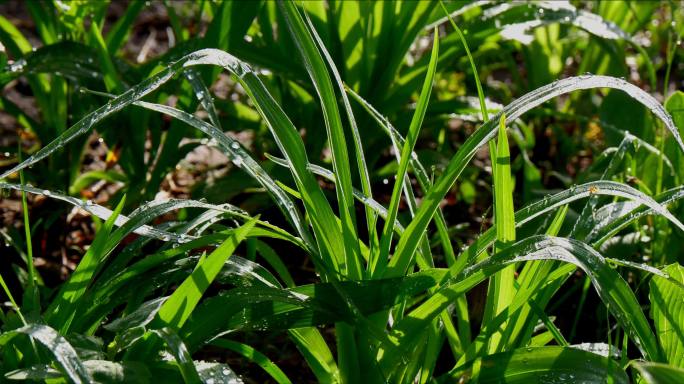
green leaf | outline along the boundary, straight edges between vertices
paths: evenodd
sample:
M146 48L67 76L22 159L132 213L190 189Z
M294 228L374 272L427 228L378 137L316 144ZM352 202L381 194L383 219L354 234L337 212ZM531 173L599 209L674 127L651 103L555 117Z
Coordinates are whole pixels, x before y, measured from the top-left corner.
M682 285L678 285L674 282L659 276L654 276L650 283L650 292L649 296L651 304L651 312L655 325L657 336L667 362L675 367L684 368L684 301L681 300L684 293L684 289ZM678 264L672 264L663 269L671 278L680 283L684 283L684 267Z
M290 329L288 333L304 357L308 365L321 383L341 383L339 369L330 350L327 345L326 341L318 330L314 328L299 328L297 329Z
M518 242L480 263L465 269L462 273L443 282L441 289L398 322L393 329L392 336L395 341L405 353L415 346L421 331L442 311L452 304L454 299L506 266L519 261L542 260L558 260L573 264L583 269L590 278L600 298L604 301L611 312L634 340L645 358L657 361L660 359L660 352L652 331L633 292L619 274L607 264L604 258L589 246L577 240L545 236L532 236ZM399 357L395 354L383 356L383 368L392 369L398 362Z
M288 1L279 1L278 5L284 14L290 34L297 46L301 57L310 76L320 100L332 156L333 169L337 179L337 186L336 190L344 241L343 246L346 267L344 269L347 276L353 279L360 279L362 275L360 250L356 233L356 225L349 157L343 128L335 94L327 68L313 38L296 7L295 3Z
M207 257L199 262L197 266L190 276L184 281L164 303L158 312L155 324L159 325L168 326L174 329L180 329L195 308L203 294L222 269L226 261L233 253L242 240L246 238L248 232L254 227L256 220L252 220L240 227L229 237L213 252Z
M125 88L117 72L105 42L101 34L100 28L95 21L91 21L89 33L90 45L95 47L100 61L101 71L103 72L105 85L108 91L123 92Z
M499 243L498 248L502 249L512 242L516 241L515 221L513 199L513 190L514 188L511 176L510 159L510 154L505 124L506 118L504 112L500 118L498 136L495 177L494 183L495 193L494 206L495 204L495 216L494 216L497 239Z
M434 184L423 200L420 208L411 224L407 227L406 235L402 236L396 248L394 258L403 259L411 259L415 253L421 233L425 231L431 219L441 202L472 158L476 153L478 148L488 142L496 133L498 127L495 124L497 117L485 123L466 140L450 161L444 172ZM506 114L508 120L514 120L527 111L554 97L577 90L599 88L605 87L622 90L647 107L659 118L664 122L668 130L672 133L680 148L684 149L684 144L671 118L657 100L639 88L622 80L606 76L585 75L577 77L564 79L537 89L519 98L504 108L501 114ZM672 217L669 213L662 213L667 216Z
M248 345L241 343L225 339L216 339L211 342L211 345L231 350L238 353L249 360L259 365L265 371L279 384L289 384L291 382L285 373L265 355Z
M511 178L510 155L505 123L505 114L501 114L498 133L498 143L496 149L496 167L494 167L494 189L495 195L494 202L495 212L494 219L497 242L496 251L504 249L514 241L516 236L515 229L515 219L513 201L513 186ZM515 265L510 265L494 275L489 284L485 312L483 319L483 325L487 324L491 318L497 315L510 305L516 290L514 286L515 272ZM500 350L498 346L501 336L495 333L489 341L489 351L493 353Z
M430 269L403 277L355 282L339 282L342 295L332 283L322 283L300 286L287 290L275 287L258 286L232 289L207 299L199 306L183 328L182 334L191 351L220 332L237 329L257 329L280 330L329 324L341 321L353 323L353 315L343 306L338 305L344 295L348 296L361 313L367 315L388 309L405 298L413 297L437 285L447 272L442 269Z
M434 76L436 70L439 53L439 34L435 28L429 69L427 74L410 124L408 133L401 152L401 157L397 171L389 207L388 212L389 214L384 226L380 246L380 257L377 261L379 264L376 276L383 276L385 267L390 249L392 238L394 222L396 218L400 201L402 188L410 159L412 155L425 114L431 94ZM413 258L399 255L395 255L389 262L387 273L387 277L395 277L403 274L410 264ZM376 266L371 264L371 270L375 271Z
M188 350L182 340L174 330L167 327L159 329L151 330L150 333L156 335L164 341L168 349L174 357L178 366L184 381L189 384L198 384L203 382Z
M333 60L307 14L308 13L304 13L309 29L316 41L318 46L333 74L338 89L341 94L343 103L350 126L355 148L355 155L361 183L361 190L366 198L372 199L372 192L369 173L360 134L353 111L350 104L343 82ZM373 253L378 241L377 236L377 215L371 208L366 205L366 215L367 229L369 232L370 253Z
M576 383L584 382L595 383L604 382L610 378L613 383L630 383L627 375L616 363L609 359L593 353L569 347L551 347L524 348L491 355L480 358L454 369L444 376L438 379L439 383L459 382L467 383L471 382L483 384L492 383L522 384L533 383L559 383L563 382Z
M107 253L107 243L109 242L111 232L118 215L124 207L125 197L119 203L113 213L102 226L96 236L88 250L81 260L69 279L62 287L56 299L50 307L46 316L48 323L52 324L63 333L67 333L74 315L76 305L85 292L92 278L96 272L96 266L102 262Z
M130 361L119 362L115 362L104 360L85 360L83 365L93 379L92 383L105 384L127 383L138 384L150 383L152 379L152 375L148 369L143 363ZM63 375L58 371L53 369L48 365L39 365L25 369L21 369L9 372L5 374L6 378L12 380L42 380L63 378ZM51 384L54 381L46 381Z
M127 6L123 16L116 21L109 31L105 40L107 49L113 56L117 52L128 36L137 16L145 5L145 1L141 0L132 0Z
M680 91L676 91L666 100L665 105L666 108L673 118L674 122L678 128L681 135L684 135L684 92Z
M79 175L69 188L69 194L75 195L96 181L102 180L110 182L120 182L127 183L128 181L127 176L115 170L94 170L92 171L85 172Z
M18 334L25 334L44 345L50 352L59 366L60 366L69 379L75 383L91 383L92 379L72 346L56 331L52 328L44 325L34 324L30 324L21 328L0 334L0 347L4 346Z
M634 361L630 363L640 374L642 379L648 384L678 384L684 382L684 370L675 366L668 365L657 363L641 361Z

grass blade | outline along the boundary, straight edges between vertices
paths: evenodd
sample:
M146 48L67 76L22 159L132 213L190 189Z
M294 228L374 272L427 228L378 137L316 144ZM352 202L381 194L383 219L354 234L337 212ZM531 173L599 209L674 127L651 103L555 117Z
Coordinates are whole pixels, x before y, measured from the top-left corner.
M192 384L198 384L203 383L197 370L190 354L182 340L172 329L164 327L166 328L152 330L151 333L156 335L164 341L177 363L182 376L185 383Z
M683 307L681 301L683 289L680 283L684 283L684 268L678 264L672 264L665 268L664 272L675 281L670 281L660 276L653 278L650 283L650 291L649 296L651 304L651 311L657 334L659 343L663 350L666 361L670 364L679 368L684 368L684 330L682 327L684 316Z
M61 333L67 334L74 315L76 304L85 292L91 278L95 275L96 266L102 262L107 252L107 244L116 218L121 211L125 201L125 197L119 203L111 216L101 227L92 243L67 282L62 286L56 300L51 305L46 316L46 320L60 330Z
M55 360L70 380L75 383L91 383L92 379L77 354L74 348L56 331L52 328L48 326L36 324L30 324L21 328L3 333L0 337L0 346L7 344L12 338L19 334L25 334L44 345L50 352L54 356Z
M265 355L258 351L248 345L225 339L218 339L211 342L212 345L219 347L228 349L238 353L253 362L259 365L265 371L279 384L290 384L291 382L285 373Z
M332 72L337 86L342 98L343 103L350 126L355 148L355 155L361 183L361 190L366 198L372 199L372 193L369 174L366 163L363 147L359 130L341 78L332 58L314 27L307 13L304 13L309 29L316 41L317 45L324 57L329 67ZM374 247L378 244L376 225L377 215L366 205L366 216L367 228L369 232L371 255L374 251Z
M278 1L279 7L284 14L290 34L295 43L320 99L332 156L333 169L338 179L336 190L343 237L343 248L345 252L345 272L348 277L354 279L360 279L362 275L360 251L356 231L356 226L349 157L344 133L334 90L324 61L312 37L296 7L295 3L287 1Z
M239 228L220 246L206 258L201 260L193 272L174 292L165 302L159 310L157 323L176 329L181 328L193 310L208 287L218 274L226 261L230 257L242 240L246 238L247 233L253 228L256 222L252 220Z
M468 138L450 161L446 169L426 195L421 206L414 219L407 228L406 235L401 237L393 259L410 260L413 256L418 245L419 234L425 231L440 202L454 183L480 146L489 141L497 133L497 126L492 122L498 120L501 114L505 114L509 121L516 119L525 112L556 96L577 90L599 88L612 88L624 91L636 100L648 107L656 116L662 120L675 138L680 147L684 151L684 144L670 116L660 104L651 96L639 88L620 79L604 76L583 75L578 77L564 79L537 89L527 94L505 107L499 115L486 123Z
M505 124L505 114L501 114L499 124L498 143L496 147L496 166L494 170L494 204L495 210L494 221L497 241L496 252L503 250L515 240L515 219L513 203L513 186L511 178L510 155ZM515 265L509 265L493 276L489 283L483 325L488 324L490 319L502 312L511 302L516 291L514 284ZM497 347L501 338L497 333L489 339L489 353L500 351Z
M459 275L448 280L438 292L410 313L394 327L392 334L402 351L406 351L414 346L419 330L423 329L458 296L511 263L534 260L559 260L576 265L584 270L590 278L600 297L637 345L646 359L660 361L660 352L651 329L631 289L615 270L610 267L601 255L580 241L547 236L534 236L520 241L484 261L466 269ZM398 361L398 357L381 355L382 363L385 370L392 368Z
M567 347L552 347L526 348L487 356L452 370L446 375L438 379L439 384L465 379L480 383L512 383L551 382L603 382L610 378L615 383L629 383L629 379L616 363L607 358L589 352Z
M632 361L631 365L638 371L645 383L650 384L670 384L681 383L684 379L684 369L669 365L657 363L641 361Z
M375 265L371 264L370 269L374 272L374 276L383 276L385 273L385 267L389 253L392 239L394 221L397 215L403 182L408 168L409 160L412 155L425 114L430 96L435 72L439 55L439 40L437 31L435 30L434 34L432 51L429 69L422 88L410 125L406 140L402 149L400 162L398 168L388 211L389 215L383 229L380 246L380 256ZM395 254L387 266L387 276L390 277L401 275L408 266L410 259L401 257Z
M197 129L211 137L228 156L234 165L241 168L258 182L269 192L279 208L297 230L299 234L309 246L313 248L313 242L306 225L299 211L291 200L270 176L251 156L238 141L223 133L219 126L210 124L193 115L175 108L160 104L136 101L134 105L150 110L156 111L175 118ZM206 92L206 88L195 75L188 74L189 79L195 88L196 93L202 95L200 100L212 119L218 121L213 103L209 101L210 95Z
M346 91L365 109L384 131L391 140L396 152L400 153L400 148L404 148L405 140L397 130L392 126L390 122L371 105L359 95L351 89L346 86ZM452 267L456 262L455 254L448 233L446 221L441 209L437 209L435 222L448 265ZM414 151L410 157L409 162L414 175L420 186L423 191L428 191L432 183L425 168L419 160L417 155Z

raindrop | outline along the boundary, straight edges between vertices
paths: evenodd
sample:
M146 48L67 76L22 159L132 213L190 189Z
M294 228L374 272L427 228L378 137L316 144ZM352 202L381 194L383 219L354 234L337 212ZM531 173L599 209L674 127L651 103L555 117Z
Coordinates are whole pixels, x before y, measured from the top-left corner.
M236 150L239 149L240 146L238 142L237 141L233 141L230 145L231 148Z
M386 178L382 180L382 183L385 185L387 185L389 182L390 181Z
M48 196L52 195L50 194L52 193L48 190L43 190L43 195Z
M5 152L4 155L6 157L10 157L10 153L9 152Z

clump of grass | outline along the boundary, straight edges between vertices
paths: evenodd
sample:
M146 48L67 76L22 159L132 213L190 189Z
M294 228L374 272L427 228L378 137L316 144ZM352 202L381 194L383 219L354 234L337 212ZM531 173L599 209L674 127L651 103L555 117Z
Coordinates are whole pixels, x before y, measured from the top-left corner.
M676 257L647 263L612 254L611 247L651 241L658 251L684 230L676 204L683 194L679 167L684 151L680 134L682 93L673 94L663 106L649 93L623 79L604 75L574 75L530 90L497 111L490 111L467 38L454 20L467 12L453 3L342 3L327 9L320 3L283 2L246 5L247 21L234 1L210 6L214 18L205 37L151 64L128 84L114 57L142 6L137 1L104 38L99 22L90 23L88 45L104 69L96 75L101 90L78 91L101 103L75 120L55 116L47 133L34 122L25 123L44 141L42 147L0 174L0 187L66 202L104 220L74 272L53 294L38 296L39 272L34 268L27 203L23 197L28 278L21 306L0 276L0 282L13 306L2 317L2 369L6 379L81 382L242 382L227 363L198 360L207 346L236 352L278 383L292 382L274 356L269 357L234 336L244 332L286 333L317 381L324 382L630 382L630 376L651 383L682 376L681 306L676 302L684 275ZM617 126L623 138L595 161L585 180L519 204L517 197L524 183L540 183L539 172L527 154L535 145L522 116L540 110L552 98L601 89L624 93L623 109L640 108L654 118L643 132L660 132L655 146ZM137 151L147 138L120 136L130 156L122 161L128 177L101 176L129 182L124 193L112 209L59 192L51 179L36 188L25 183L22 173L50 158L63 156L90 132L114 120L131 122L160 113L173 120L171 130L148 129L159 145L155 162L140 162ZM230 204L188 199L143 202L180 155L177 147L182 136L206 136L249 178L266 192L284 218L278 225ZM429 177L427 162L417 149L440 104L438 82L446 72L444 60L463 48L476 85L481 123L444 161L443 168ZM453 187L475 172L470 163L485 144L490 148L493 225L475 236L467 247L456 247L443 203ZM220 71L228 71L250 102L232 107L253 106L279 154L262 161L223 129L220 110L206 86ZM616 25L569 5L498 6L474 5L485 9L479 23L505 22L507 31L559 23L575 25L603 38L637 44ZM53 35L66 25L49 18L41 28L46 47L32 53L20 37L10 49L18 58L0 78L4 82L26 75L43 109L56 102L45 87L69 89L66 79L44 75L63 46ZM577 320L568 334L548 309L570 286L583 288L582 303L593 286L609 323L607 338L579 344L574 339ZM315 123L330 151L329 168L321 165L298 128L302 120L277 91L272 77L261 76L252 64L280 70L300 102L315 100ZM321 28L323 22L351 26L346 12L358 15L360 31L345 30L364 50L337 58L328 42L337 37ZM369 150L376 141L395 148L386 207L373 182L378 158ZM266 43L286 42L294 59L286 61L279 52L250 51L243 34L274 26L277 18L278 33L262 33ZM280 253L278 244L312 260L317 281L297 286L291 255ZM408 73L399 70L411 43L427 28L429 50ZM193 98L172 106L155 96L169 89ZM482 312L472 305L473 291L487 283ZM660 164L654 178L637 169L640 160ZM391 40L400 47L395 55L370 54ZM159 225L156 218L183 209L187 216ZM393 125L381 112L393 100L388 110L408 118ZM76 80L83 81L82 67L60 62L60 70L73 69ZM19 32L2 18L0 39ZM580 111L549 111L552 118L567 119ZM403 95L418 97L413 108L402 110ZM334 197L326 193L317 175L334 184ZM385 69L376 91L364 84ZM653 65L639 45L648 76L653 76ZM584 287L571 279L581 270L588 283ZM219 32L227 25L237 29L224 39ZM648 299L636 288L648 279ZM448 20L456 34L444 35L448 27L435 27ZM208 122L193 112L199 105L207 112ZM79 181L77 168L72 168L68 185ZM30 6L35 15L44 13L43 4ZM323 327L334 330L334 340L324 337ZM175 18L176 35L188 37ZM652 324L641 308L650 304ZM536 21L530 24L528 8L534 8ZM369 20L388 22L376 29ZM271 162L289 171L279 174Z

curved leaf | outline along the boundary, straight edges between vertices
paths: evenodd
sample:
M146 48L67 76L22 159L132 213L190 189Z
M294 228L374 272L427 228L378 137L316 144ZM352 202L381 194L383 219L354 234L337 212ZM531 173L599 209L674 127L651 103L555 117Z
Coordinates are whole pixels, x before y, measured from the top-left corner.
M610 377L614 383L629 383L628 377L615 362L596 354L569 347L554 347L524 348L483 357L452 370L446 375L437 380L441 383L455 382L464 383L506 383L510 384L545 383L559 383L564 382L575 383L586 382L593 383L604 382Z
M684 382L684 369L668 365L649 362L635 361L630 364L635 367L640 374L642 379L648 384L678 384Z
M587 245L577 240L545 236L534 236L520 241L480 263L465 269L462 273L443 282L441 289L397 323L392 331L393 340L404 353L412 348L421 330L426 328L431 320L452 303L454 299L511 263L533 260L558 260L573 264L583 269L590 278L597 292L610 311L629 334L646 358L656 361L660 360L660 350L657 345L652 331L633 292L619 274L608 265L603 257ZM380 358L384 360L383 367L387 370L399 363L399 356L381 354Z
M674 282L668 280L660 276L654 276L650 283L650 291L649 296L651 304L651 311L655 326L659 342L663 350L667 362L675 367L684 368L684 302L682 298L684 294L684 289L680 283L684 283L684 267L678 264L671 264L663 270ZM681 285L676 285L677 281Z
M639 88L623 80L607 76L581 75L583 76L567 78L539 88L521 97L507 106L496 116L484 124L468 138L451 160L444 172L427 193L414 219L407 228L406 235L401 238L397 247L388 271L391 276L401 275L410 264L418 244L419 235L425 231L439 204L476 152L478 148L493 138L497 132L497 123L501 115L505 114L508 120L515 120L525 112L554 97L577 90L599 88L612 88L624 91L630 96L643 104L665 123L666 128L672 133L680 148L684 150L684 144L669 114L654 98Z
M56 331L52 328L44 325L34 324L30 324L21 328L6 332L0 335L0 346L4 346L14 337L19 334L25 334L37 341L47 348L54 357L55 360L62 369L69 379L75 383L90 383L92 379L73 347Z

